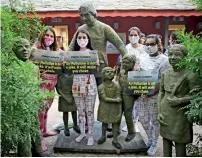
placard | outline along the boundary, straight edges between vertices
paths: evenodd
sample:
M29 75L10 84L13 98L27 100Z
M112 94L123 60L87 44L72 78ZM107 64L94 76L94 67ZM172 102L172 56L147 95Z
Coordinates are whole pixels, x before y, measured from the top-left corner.
M64 53L62 50L61 52L57 51L47 51L49 50L36 49L36 50L32 52L31 59L35 65L36 64L39 68L40 72L45 72L49 74L57 74L62 72L61 67L64 60Z
M97 55L97 51L92 50L94 51L73 51L65 52L64 57L65 63L66 61L65 68L65 73L80 74L93 74L97 72L97 62L96 62L98 57Z
M130 94L139 95L143 94L146 95L153 95L154 93L154 91L158 83L158 72L156 71L129 71L128 74L128 89Z

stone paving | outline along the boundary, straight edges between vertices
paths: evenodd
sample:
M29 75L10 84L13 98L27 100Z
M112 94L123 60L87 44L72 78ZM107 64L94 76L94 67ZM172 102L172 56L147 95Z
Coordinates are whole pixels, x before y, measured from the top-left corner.
M86 153L78 153L72 152L58 153L54 153L53 148L57 139L57 136L52 136L54 137L49 137L45 138L48 148L48 153L52 154L52 156L59 157L145 157L149 156L142 153L137 154L131 153L127 153L116 155L118 154L104 154ZM55 98L54 102L52 106L49 111L48 116L48 121L47 126L49 130L52 130L54 125L64 122L62 120L62 113L60 112L58 112L58 98ZM162 157L163 155L163 151L162 147L163 147L162 141L162 137L159 137L158 145L158 149L154 157ZM142 136L144 141L148 140L144 130L143 129L141 124L139 123L138 122L138 127ZM99 101L97 97L95 108L95 121L97 117L97 112ZM202 131L202 127L196 126L194 126L194 132L198 132L198 133ZM71 116L69 116L70 121L71 120ZM122 122L124 122L124 119L122 119ZM175 156L175 155L173 151L173 156ZM173 150L174 151L174 147Z

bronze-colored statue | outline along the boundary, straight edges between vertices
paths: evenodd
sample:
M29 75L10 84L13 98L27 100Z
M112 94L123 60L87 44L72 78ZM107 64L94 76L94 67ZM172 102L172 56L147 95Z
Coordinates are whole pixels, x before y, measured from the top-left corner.
M192 97L193 92L198 86L197 78L195 74L189 72L183 67L179 68L176 64L184 57L187 55L187 49L182 45L176 44L169 47L169 61L173 69L169 69L162 74L160 85L160 89L158 97L158 119L160 123L160 133L163 138L163 155L166 157L172 157L172 142L175 142L176 156L185 157L186 155L186 144L192 142L193 133L192 126L188 120L185 114L186 110L182 108L189 104Z
M119 84L120 84L122 91L122 98L123 102L122 107L126 122L128 131L128 134L126 138L125 137L125 141L130 141L135 137L136 133L134 126L132 115L133 108L134 102L140 96L129 95L128 90L128 71L132 71L135 65L136 58L134 54L125 54L122 60L122 67L123 69L120 74Z
M60 96L59 97L58 106L58 110L62 112L63 112L63 119L65 130L64 128L64 133L66 136L70 136L70 132L68 126L68 122L69 118L68 113L71 112L74 125L73 124L73 129L78 133L80 133L80 130L77 124L77 110L74 99L72 93L73 75L70 75L63 73L62 74L58 76L58 79L56 87L57 91Z
M101 76L101 72L103 68L108 66L108 62L107 58L106 49L107 41L111 42L114 46L118 49L122 56L126 54L127 52L126 48L120 37L118 35L110 26L103 23L97 20L97 12L93 5L88 3L84 3L80 6L79 10L79 14L81 19L85 24L79 27L78 29L83 29L88 31L90 36L91 42L93 49L98 51L98 55L100 64L99 68L99 72L96 76L97 85L100 85L102 82ZM69 46L69 50L74 50L74 45L76 38L76 32Z
M35 138L34 138L30 136L29 135L29 139L25 142L21 143L18 144L18 156L21 157L44 156L48 156L48 154L42 151L41 138L39 126L39 120L37 117L38 115L36 114L36 118L37 122L36 123L38 126L38 132L34 133L36 134ZM15 55L16 53L17 58L25 62L26 62L30 61L28 60L31 54L31 48L30 43L27 39L21 38L16 42L16 44L14 49ZM39 70L37 66L36 67L36 73L34 74L33 75L34 78L39 79Z
M100 139L98 140L98 144L101 144L105 142L106 140L106 133L108 124L112 124L113 139L112 143L115 148L120 149L122 148L118 141L117 142L117 137L119 133L119 124L121 120L122 116L122 106L121 101L122 103L121 94L121 89L119 85L112 81L114 77L115 73L114 69L113 69L110 67L106 67L102 70L102 74L103 82L98 88L99 99L100 101L98 112L98 121L102 122L102 135Z

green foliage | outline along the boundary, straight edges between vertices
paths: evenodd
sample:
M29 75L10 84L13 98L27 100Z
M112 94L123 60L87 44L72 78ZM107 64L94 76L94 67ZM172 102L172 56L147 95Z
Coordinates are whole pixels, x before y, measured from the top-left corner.
M1 152L2 156L7 153L11 150L15 152L17 148L17 143L27 141L29 133L33 139L39 130L37 121L39 109L43 99L49 97L53 97L54 94L42 93L40 89L40 81L38 78L38 69L33 63L29 62L24 62L17 59L13 50L15 46L16 41L21 37L29 39L38 34L43 27L40 20L37 17L33 18L28 18L25 13L28 11L26 9L18 11L13 8L18 5L16 4L11 7L7 7L1 8L1 71ZM18 0L18 4L20 4Z
M202 11L202 0L189 0L192 2L197 5L197 10Z

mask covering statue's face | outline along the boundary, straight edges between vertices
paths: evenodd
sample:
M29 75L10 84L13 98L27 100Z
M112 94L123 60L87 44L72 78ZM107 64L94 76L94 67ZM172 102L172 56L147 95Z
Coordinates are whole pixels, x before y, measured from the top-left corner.
M85 48L87 46L88 42L88 38L86 34L85 33L81 33L81 31L78 35L77 40L78 45L82 48Z
M130 43L134 44L138 43L140 38L138 37L140 36L129 36L129 39Z

